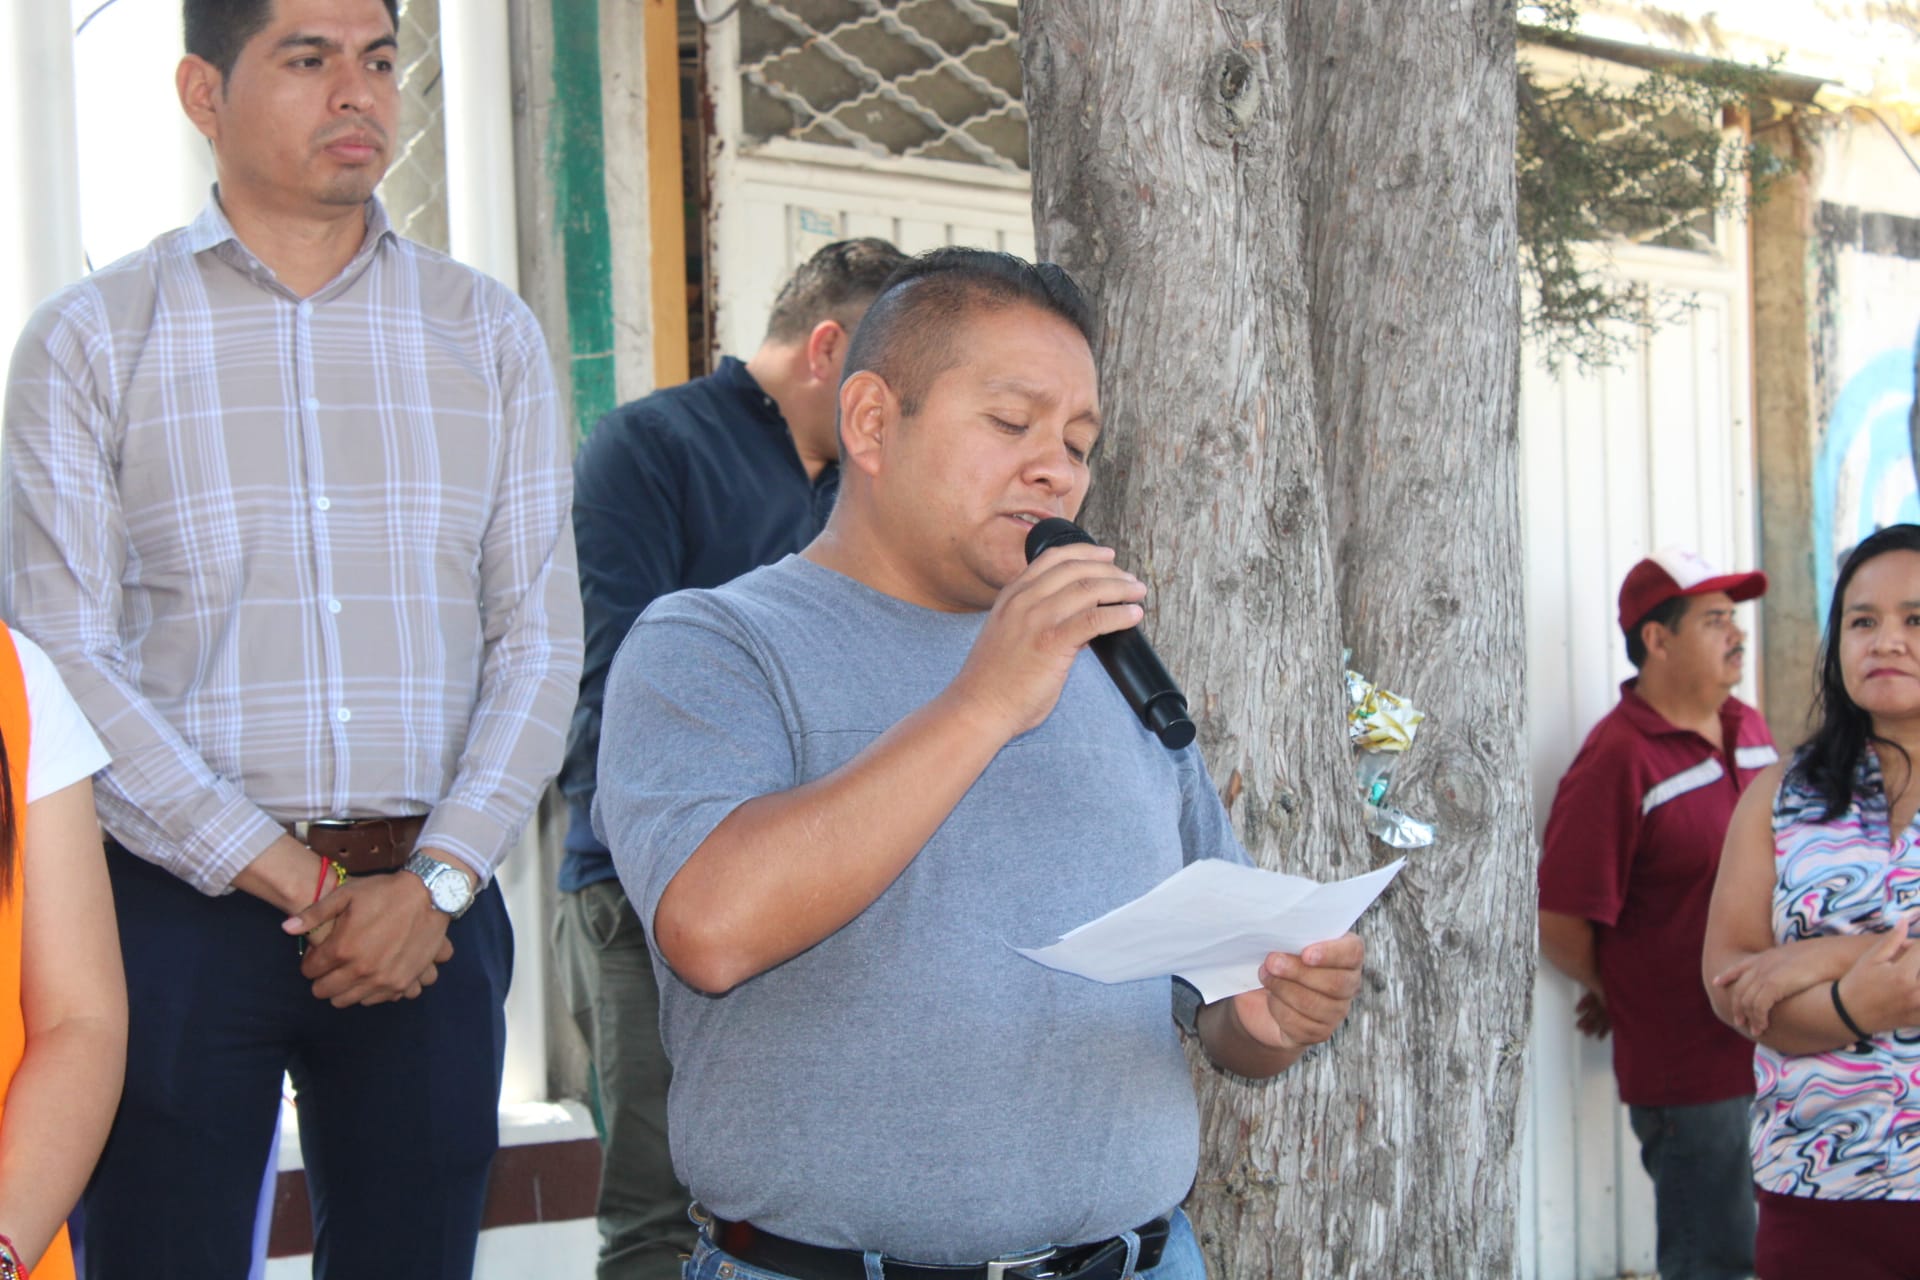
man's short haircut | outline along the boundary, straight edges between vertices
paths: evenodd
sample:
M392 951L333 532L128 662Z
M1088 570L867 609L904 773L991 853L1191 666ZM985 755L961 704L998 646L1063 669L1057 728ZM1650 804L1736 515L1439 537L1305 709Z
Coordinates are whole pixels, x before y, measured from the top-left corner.
M228 77L245 44L267 26L272 19L276 0L183 0L184 49L215 67L224 79ZM382 0L397 30L399 0Z
M1695 596L1678 595L1665 601L1651 610L1635 623L1625 636L1627 657L1636 669L1642 668L1648 654L1642 637L1643 628L1650 623L1657 623L1670 630L1676 630Z
M879 294L896 271L908 261L907 255L886 240L870 237L833 242L819 250L797 269L777 297L768 323L767 340L788 343L804 341L817 325L830 318L851 328L859 312Z
M999 312L1015 306L1029 306L1065 320L1093 347L1092 309L1067 270L1053 263L1034 264L1009 254L969 248L946 247L919 254L899 270L870 308L856 333L844 365L843 377L869 370L884 379L900 401L903 415L917 414L927 390L941 373L960 363L955 331L973 312Z

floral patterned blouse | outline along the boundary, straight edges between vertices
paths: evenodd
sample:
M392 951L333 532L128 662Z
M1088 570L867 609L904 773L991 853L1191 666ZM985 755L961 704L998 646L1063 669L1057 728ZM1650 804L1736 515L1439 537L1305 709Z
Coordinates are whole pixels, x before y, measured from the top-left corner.
M1756 1047L1752 1142L1756 1184L1773 1193L1830 1199L1920 1199L1920 1027L1877 1034L1862 1043L1818 1054L1792 1054ZM1920 821L1893 837L1879 760L1870 747L1856 771L1853 802L1837 819L1823 819L1824 801L1800 776L1796 758L1775 799L1772 822L1777 873L1771 918L1777 942L1882 931L1920 902Z

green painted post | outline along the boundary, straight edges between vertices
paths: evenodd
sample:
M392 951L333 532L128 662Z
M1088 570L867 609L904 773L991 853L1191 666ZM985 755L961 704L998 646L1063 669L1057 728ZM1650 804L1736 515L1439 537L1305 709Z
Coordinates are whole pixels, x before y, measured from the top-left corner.
M614 356L611 239L606 195L598 0L552 0L554 103L546 157L560 220L570 344L571 388L577 438L583 438L616 401Z

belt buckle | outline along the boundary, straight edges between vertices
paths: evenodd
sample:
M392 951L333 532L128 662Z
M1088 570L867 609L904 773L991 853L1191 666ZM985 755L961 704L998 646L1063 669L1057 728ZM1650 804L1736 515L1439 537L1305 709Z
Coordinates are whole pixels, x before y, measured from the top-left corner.
M288 824L294 837L303 843L307 843L315 831L349 831L358 825L358 820L327 818L325 819L298 820Z
M1050 1247L1024 1255L990 1261L985 1264L985 1280L1005 1280L1009 1274L1033 1266L1054 1256L1059 1252L1058 1247ZM1016 1280L1024 1280L1023 1276Z

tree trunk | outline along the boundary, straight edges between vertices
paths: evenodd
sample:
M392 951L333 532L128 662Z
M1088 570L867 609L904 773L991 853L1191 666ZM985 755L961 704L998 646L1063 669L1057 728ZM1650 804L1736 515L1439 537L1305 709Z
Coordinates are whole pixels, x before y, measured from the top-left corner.
M1148 628L1198 707L1202 746L1248 848L1266 865L1326 878L1358 873L1398 855L1359 833L1360 804L1344 728L1340 655L1431 714L1395 783L1394 802L1440 827L1361 930L1370 945L1368 985L1336 1040L1270 1086L1203 1075L1204 1155L1193 1210L1216 1280L1263 1276L1503 1276L1512 1273L1519 1114L1533 967L1533 858L1521 710L1524 652L1516 416L1518 304L1513 173L1513 6L1499 1L1024 0L1022 23L1039 251L1072 269L1097 302L1106 435L1089 522L1150 585Z

